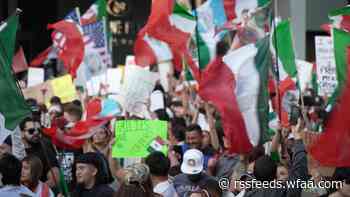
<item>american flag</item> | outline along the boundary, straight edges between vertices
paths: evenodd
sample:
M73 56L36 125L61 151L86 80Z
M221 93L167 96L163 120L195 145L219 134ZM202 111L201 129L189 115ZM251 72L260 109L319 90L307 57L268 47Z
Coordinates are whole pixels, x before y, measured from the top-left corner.
M80 25L81 24L80 21L80 15L79 8L75 8L75 9L68 13L64 18L64 20L70 21L68 20L70 20L74 22L75 23Z
M82 26L84 35L84 41L86 46L85 49L100 53L102 59L104 63L110 65L111 63L111 58L109 52L108 53L107 42L106 37L104 29L104 25L103 21L96 21L98 22L87 24Z

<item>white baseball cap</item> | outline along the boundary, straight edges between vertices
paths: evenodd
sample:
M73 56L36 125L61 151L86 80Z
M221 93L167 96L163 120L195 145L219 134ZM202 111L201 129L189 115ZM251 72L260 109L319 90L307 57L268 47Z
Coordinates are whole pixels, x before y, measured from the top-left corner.
M183 160L181 167L181 169L182 173L187 174L198 174L202 172L204 163L204 157L202 152L197 149L189 149L184 153Z

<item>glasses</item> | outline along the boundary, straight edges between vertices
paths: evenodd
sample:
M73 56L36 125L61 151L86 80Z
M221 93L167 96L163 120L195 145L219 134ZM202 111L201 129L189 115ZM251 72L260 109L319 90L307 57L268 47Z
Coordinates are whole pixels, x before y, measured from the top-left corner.
M32 135L33 134L36 132L40 132L40 129L38 128L29 128L31 129L26 129L27 132Z

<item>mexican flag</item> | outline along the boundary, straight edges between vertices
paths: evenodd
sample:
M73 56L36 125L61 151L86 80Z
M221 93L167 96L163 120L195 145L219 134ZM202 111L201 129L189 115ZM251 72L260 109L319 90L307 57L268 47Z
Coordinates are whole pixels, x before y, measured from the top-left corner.
M20 123L21 121L31 113L30 109L27 105L21 91L17 85L16 81L12 74L12 70L11 67L15 49L17 26L18 28L18 20L19 20L17 15L13 15L5 22L0 26L0 39L1 43L0 52L0 67L1 65L0 74L0 98L2 98L0 105L0 132L4 133L5 132L9 133L9 132L14 130Z
M94 23L99 20L101 20L105 17L107 16L107 11L106 9L107 5L106 0L96 0L89 8L81 17L80 20L81 20L81 24L84 25L92 23Z
M326 122L324 131L316 141L310 148L310 152L314 159L320 162L321 165L336 167L350 167L350 152L348 147L350 146L350 80L349 82L350 74L349 70L350 62L350 35L349 33L339 29L333 29L333 39L338 85L333 95L332 95L330 103L332 104L333 108Z
M195 30L196 25L194 16L190 13L188 9L179 4L175 3L171 0L166 0L160 1L154 0L152 3L151 13L146 25L143 28L138 34L137 40L135 44L134 50L136 58L136 64L143 66L147 66L171 59L172 59L176 69L181 71L182 67L182 60L186 52L187 54L189 41ZM170 48L171 54L169 52Z
M222 57L218 57L208 65L208 67L202 72L202 76L199 82L199 94L205 101L210 101L216 106L220 113L226 138L231 142L231 152L240 153L247 153L255 146L262 143L267 138L269 105L268 100L268 68L271 63L271 57L269 51L269 41L267 37L254 44L250 44L233 51Z
M280 83L278 87L279 91L280 101L282 101L287 92L291 90L296 90L296 84L298 72L297 71L297 65L295 56L292 36L291 25L289 20L285 20L278 23L272 34L271 45L271 50L274 55L277 63L278 60L278 65L279 79ZM288 112L284 109L278 109L282 106L279 104L276 105L277 108L276 111L281 111L281 122L284 126L288 124ZM274 72L276 79L277 77L277 72ZM278 102L277 100L273 102Z
M325 31L330 32L333 26L333 28L335 28L342 29L348 31L350 31L350 7L349 5L342 8L330 12L328 16L332 23L330 24L325 24L321 26Z

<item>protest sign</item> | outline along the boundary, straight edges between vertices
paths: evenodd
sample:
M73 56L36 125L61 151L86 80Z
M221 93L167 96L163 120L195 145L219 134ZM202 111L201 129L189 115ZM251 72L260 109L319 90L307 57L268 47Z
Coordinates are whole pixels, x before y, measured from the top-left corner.
M143 105L145 105L153 90L156 82L158 79L158 75L137 66L127 66L125 72L125 80L123 84L123 95L125 99L124 108L129 112L137 114L141 113L144 109Z
M107 70L107 77L108 93L115 94L121 94L122 90L123 78L124 66L116 68L111 68Z
M169 61L165 61L167 62L160 62L158 65L158 69L160 77L160 82L163 87L166 93L167 91L168 93L169 87L168 75L171 75L172 71L172 63Z
M40 84L33 87L27 88L22 90L23 94L26 99L31 98L36 99L39 103L43 103L48 104L51 97L54 96L53 91L49 80L44 83Z
M297 65L298 76L299 84L300 88L302 92L309 86L311 85L312 73L313 66L312 63L307 62L302 60L298 60L296 61Z
M317 79L319 86L319 95L324 96L331 96L335 89L337 85L336 72L336 67L334 55L334 52L332 44L332 38L328 36L316 36L315 39L316 56L317 74Z
M117 121L115 127L115 143L112 150L112 155L114 158L147 157L152 150L160 150L165 153L167 152L167 148L164 142L167 138L167 121L151 120L124 120L122 121Z
M102 93L102 91L103 87L107 85L107 77L106 73L104 73L99 75L91 77L90 80L87 81L86 86L87 91L89 96L95 96L100 94L98 93Z
M78 98L76 90L74 84L73 84L71 75L66 75L52 80L50 83L52 87L53 93L54 95L59 97L60 98L62 103L67 103L73 101Z
M44 69L40 68L29 68L28 70L28 74L27 87L32 87L36 85L40 84L44 82Z
M150 110L153 112L160 109L164 109L165 108L164 99L163 93L159 90L157 90L153 92L152 93L150 97Z

